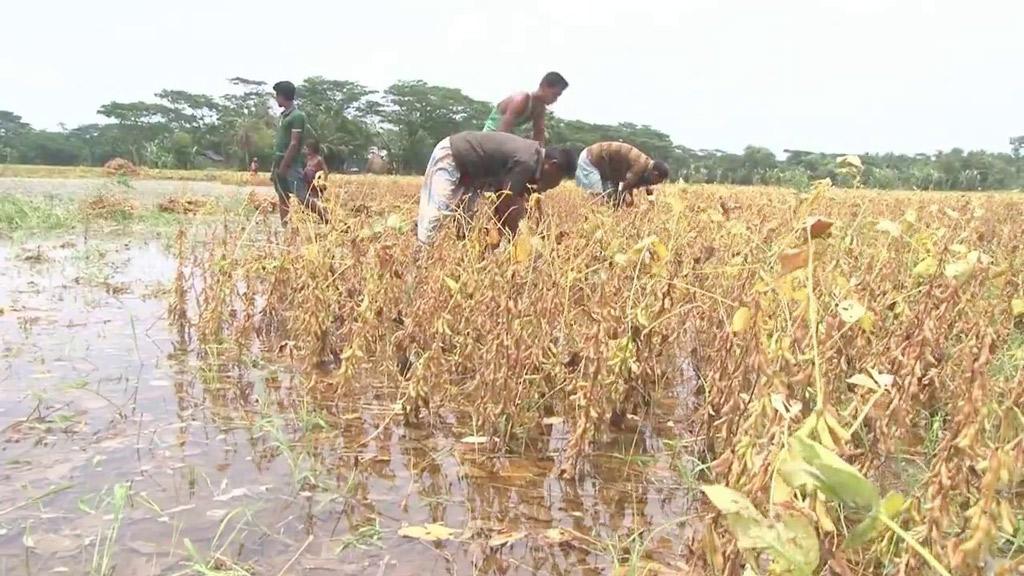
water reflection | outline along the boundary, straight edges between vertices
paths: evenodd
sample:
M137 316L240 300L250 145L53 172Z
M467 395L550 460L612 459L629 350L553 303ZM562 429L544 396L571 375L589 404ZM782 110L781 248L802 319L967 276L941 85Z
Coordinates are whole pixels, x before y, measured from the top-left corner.
M30 247L0 245L0 305L6 308L0 319L0 459L0 574L87 573L93 567L94 553L116 524L119 530L110 553L117 574L200 573L201 567L257 573L334 574L604 574L617 559L626 559L642 545L643 555L667 565L688 562L694 523L683 521L693 513L692 489L683 484L674 449L662 441L676 434L664 419L600 442L581 479L562 480L553 473L557 462L547 453L565 441L565 429L555 424L526 456L495 455L461 443L443 428L404 428L393 410L399 393L368 381L357 389L334 391L327 375L325 400L302 395L304 376L281 369L227 369L187 351L186 335L169 325L163 293L177 268L160 241L105 242L78 238ZM428 542L398 536L400 527L439 524L457 530L450 541ZM131 496L118 525L111 498L113 485L130 483ZM673 418L671 407L658 412Z

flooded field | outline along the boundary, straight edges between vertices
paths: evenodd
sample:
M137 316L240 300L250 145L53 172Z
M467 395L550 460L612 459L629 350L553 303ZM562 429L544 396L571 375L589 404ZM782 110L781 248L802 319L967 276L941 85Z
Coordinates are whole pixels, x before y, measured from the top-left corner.
M954 195L841 190L819 181L809 195L788 190L672 185L630 209L614 210L566 186L531 201L518 236L502 240L487 215L498 199L488 195L471 227L445 226L434 247L420 248L415 237L417 178L338 177L324 196L332 221L324 226L296 206L284 230L267 189L204 183L125 180L0 183L0 494L0 576L48 574L215 576L310 574L691 575L916 574L1014 576L1024 562L1024 272L1017 230L1024 206L1013 194Z
M243 186L213 182L162 180L133 180L130 184L132 197L138 200L144 205L151 205L171 195L191 195L209 197L226 197L242 195L252 190L268 194L274 193L271 187L249 185ZM52 178L22 178L0 177L0 193L31 197L49 196L68 199L80 199L105 188L117 188L109 178L86 178L74 179Z
M684 480L693 464L681 455L690 440L677 433L686 411L665 406L660 420L596 446L582 480L562 480L555 475L553 453L568 434L559 417L546 420L549 445L517 456L498 456L464 435L403 426L396 414L397 390L368 376L360 396L319 405L293 392L308 378L330 381L330 373L301 374L272 364L226 369L199 354L169 326L167 290L177 269L168 240L137 235L125 240L67 236L0 246L0 468L0 574L437 574L605 574L614 567L657 561L660 569L685 565L695 532L694 485Z

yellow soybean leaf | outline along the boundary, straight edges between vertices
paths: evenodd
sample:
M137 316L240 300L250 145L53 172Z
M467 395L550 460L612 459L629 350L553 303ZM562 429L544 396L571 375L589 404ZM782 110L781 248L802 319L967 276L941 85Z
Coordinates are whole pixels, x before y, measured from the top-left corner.
M817 498L815 504L815 514L823 531L829 533L836 533L836 528L834 523L831 518L822 498Z
M819 418L816 423L816 431L822 445L830 450L836 451L837 447L830 432L828 424L824 418Z
M889 492L882 501L880 508L881 513L887 517L893 519L898 518L907 500L898 492Z
M885 219L881 219L875 228L878 231L887 233L895 237L899 237L902 233L901 227L895 222Z
M527 534L524 532L508 532L504 533L498 534L489 539L488 545L493 548L497 548L524 538Z
M454 536L456 530L447 527L442 524L426 524L422 526L407 526L399 529L398 535L404 537L417 539L430 542L448 540Z
M851 435L838 421L830 412L826 411L824 418L830 430L844 442L851 440Z
M540 210L542 207L542 198L541 194L534 194L530 196L529 205L530 210Z
M727 515L734 514L756 521L762 521L765 519L752 503L743 494L722 485L705 485L700 488L709 499L714 506L722 513Z
M778 503L792 501L795 492L784 480L781 475L775 474L772 479L771 492L772 501Z
M448 287L453 293L458 291L459 287L459 283L453 279L449 277L445 276L444 279L445 282Z
M659 239L655 238L650 246L652 255L656 262L664 262L669 257L669 252L667 248Z
M731 330L734 333L741 333L746 331L749 327L751 320L752 313L748 307L744 306L736 310L732 319Z
M873 369L869 368L869 372L874 380L881 388L886 389L892 386L896 378L892 374L881 373Z
M871 389L876 391L880 389L879 385L870 376L863 374L857 374L847 379L846 382L852 384Z
M802 403L799 401L787 402L784 396L774 392L770 397L770 402L773 407L788 420L792 420L799 415L802 408Z
M512 250L511 250L513 261L519 263L527 262L532 257L533 251L533 244L531 241L530 235L526 233L521 233L517 235L512 244Z
M544 541L550 544L561 544L572 540L572 535L564 530L557 528L553 528L545 531L542 535Z
M933 275L937 272L938 266L938 262L933 256L928 256L915 266L912 272L913 275L919 277L928 277Z
M468 436L461 439L460 442L465 443L463 444L477 445L489 443L493 439L488 436Z
M1024 298L1016 298L1011 301L1011 311L1014 317L1024 316Z
M944 275L949 278L962 281L970 277L976 266L977 261L970 258L965 258L945 265Z
M861 318L858 322L859 325L864 331L869 332L873 331L875 325L876 319L874 314L870 312L866 312Z

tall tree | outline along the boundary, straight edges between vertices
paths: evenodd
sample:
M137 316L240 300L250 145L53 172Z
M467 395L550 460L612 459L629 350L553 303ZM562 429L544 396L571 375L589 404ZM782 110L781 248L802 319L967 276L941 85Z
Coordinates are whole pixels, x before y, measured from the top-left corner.
M144 151L147 144L167 137L173 130L168 120L175 116L174 110L168 106L161 104L142 102L130 102L126 103L114 101L100 107L97 113L112 120L116 123L118 134L124 140L131 155L132 162L138 164L142 163Z
M4 162L11 163L15 158L15 150L16 140L25 133L31 130L30 125L24 122L21 116L9 111L4 110L0 110L0 157L4 158Z
M367 114L365 103L375 92L358 83L344 80L329 80L319 76L306 78L298 87L299 105L307 117L309 125L324 148L323 153L331 168L341 168L354 151L364 152L373 145L376 135L373 117Z
M390 129L385 136L385 145L390 149L399 171L419 172L424 169L433 146L443 138L463 130L479 129L483 124L490 109L487 103L472 99L457 89L430 85L421 81L402 81L391 86L384 93L384 106L381 112L382 123Z

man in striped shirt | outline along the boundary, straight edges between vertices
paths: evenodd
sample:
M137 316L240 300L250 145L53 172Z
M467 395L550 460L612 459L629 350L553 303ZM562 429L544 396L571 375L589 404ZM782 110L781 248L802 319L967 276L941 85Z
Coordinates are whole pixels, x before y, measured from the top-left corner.
M599 142L583 150L577 163L576 182L579 187L592 194L603 197L618 206L623 203L630 204L633 190L643 187L647 188L659 184L668 178L669 170L666 162L653 160L635 147L621 142Z

